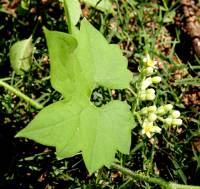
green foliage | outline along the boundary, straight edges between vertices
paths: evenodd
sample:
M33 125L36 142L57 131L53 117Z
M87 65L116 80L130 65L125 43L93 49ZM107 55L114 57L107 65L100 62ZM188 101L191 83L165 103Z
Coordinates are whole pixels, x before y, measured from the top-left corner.
M108 0L82 0L82 1L95 8L104 12L108 12L109 13L113 12L113 10L111 2Z
M80 4L78 0L64 0L64 3L66 7L65 6L65 10L68 10L68 13L70 18L73 25L76 25L78 22L80 18L81 12Z
M155 178L161 177L174 182L169 185L174 188L192 188L192 186L182 186L173 183L188 183L198 185L200 172L199 165L200 155L197 146L200 127L199 111L192 100L198 90L198 82L199 60L194 58L189 62L185 59L181 59L180 53L187 57L187 50L181 46L182 36L179 27L173 33L174 26L171 21L173 16L170 12L175 10L173 5L174 1L160 1L156 3L152 1L129 1L119 0L114 2L116 14L112 16L93 9L86 12L89 20L106 35L108 40L119 44L123 50L124 55L129 58L129 68L135 72L135 79L131 83L132 91L136 92L138 77L137 67L141 62L145 52L149 52L151 56L157 60L161 66L157 73L162 77L163 81L158 88L154 85L153 86L157 93L154 103L159 106L168 103L172 103L176 109L181 111L183 125L178 127L162 127L162 134L155 134L151 140L141 133L142 122L138 124L137 114L134 110L139 111L142 107L152 105L150 102L137 102L137 93L134 97L130 90L109 90L105 87L96 88L90 98L93 103L98 96L95 105L99 106L106 103L111 99L120 99L128 101L132 108L137 126L132 132L132 148L129 156L118 153L116 157L122 165L126 166L137 173ZM17 158L9 154L9 158L14 157L14 162L4 176L1 176L0 188L10 188L11 184L18 188L45 188L47 183L49 188L160 188L148 181L133 179L112 167L110 170L102 169L91 176L85 171L81 156L60 160L54 159L54 149L43 146L28 140L14 139L12 135L31 121L37 110L28 105L27 101L19 100L13 93L2 90L0 97L1 105L1 129L13 129L5 133L6 138L17 146ZM29 10L22 10L24 15L20 17L21 10L16 12L17 19L13 18L7 9L0 10L1 18L0 30L2 50L0 54L1 77L7 77L3 80L22 92L44 104L49 104L60 99L60 94L51 87L49 73L49 61L43 33L40 28L34 35L36 49L33 55L31 70L22 77L15 74L6 67L8 60L8 50L11 44L18 39L31 34L39 15L42 20L42 24L52 29L61 30L66 30L65 19L58 1L41 1L33 0ZM189 97L189 106L184 106L183 99ZM183 70L183 65L188 71L187 75L179 75ZM8 147L2 156L12 148ZM171 36L166 28L171 30ZM29 157L34 157L30 162ZM178 7L180 2L176 1ZM54 47L57 44L55 39ZM166 4L165 9L162 4Z
M133 75L127 69L127 62L120 50L117 46L108 44L104 37L86 20L82 20L81 25L80 32L77 28L73 28L73 35L52 31L44 29L50 56L51 66L51 82L53 87L58 91L63 94L64 100L52 104L43 109L28 126L17 134L18 137L27 137L45 145L56 146L57 156L60 158L70 157L81 151L87 168L90 174L104 165L109 167L114 160L115 154L117 150L123 153L128 153L130 148L131 140L131 130L134 126L133 119L129 106L125 103L117 100L109 103L99 108L95 107L90 101L91 94L95 86L101 85L110 88L122 89L128 87Z
M15 71L17 74L22 75L24 72L29 70L31 65L31 57L33 49L32 40L32 36L28 37L30 38L20 41L19 41L14 44L13 45L10 50L10 60L12 67Z
M76 25L80 17L81 13L80 5L79 0L61 0L59 1L66 3L69 9L69 14L72 20L72 22L75 26ZM112 2L111 4L110 0L80 0L83 2L90 6L91 6L103 12L112 13L113 11Z

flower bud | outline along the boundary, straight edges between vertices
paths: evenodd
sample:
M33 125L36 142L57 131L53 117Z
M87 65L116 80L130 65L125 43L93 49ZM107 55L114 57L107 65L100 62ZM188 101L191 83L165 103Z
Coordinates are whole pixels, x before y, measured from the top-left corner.
M146 92L146 100L154 100L156 96L155 94L155 90L151 88L149 89L147 89Z
M149 54L145 54L147 55L143 58L143 62L144 62L146 63L152 59L150 57Z
M171 111L173 109L173 105L169 104L165 105L164 104L164 109L167 111Z
M171 125L173 121L174 120L170 117L169 117L165 119L165 122L167 125Z
M179 117L180 117L180 112L178 110L174 110L173 112L172 110L171 116L175 119Z
M141 99L139 100L145 101L146 99L146 94L145 93L141 93L139 97Z
M152 78L151 77L151 82L156 84L161 82L161 77L157 76L156 76Z
M155 94L155 90L151 88L149 89L148 89L144 91L141 92L139 97L141 97L139 98L143 101L148 100L154 100L156 96Z
M144 90L152 84L151 78L150 77L148 78L143 81L142 81L141 85L141 89Z
M153 93L150 93L146 94L146 100L150 100L150 101L155 99L156 95Z
M153 74L154 70L153 67L147 67L144 71L146 75L150 75Z
M182 125L182 120L180 119L173 119L172 121L172 125L174 125L178 126Z
M161 128L157 126L154 126L154 132L159 133L161 133Z
M148 109L149 108L145 107L141 109L140 113L143 114L147 114L148 113ZM145 97L146 99L146 94Z
M165 110L164 106L160 106L157 110L157 114L162 115L166 114L166 110Z
M148 109L149 112L156 112L157 108L154 104L153 106L149 106Z
M154 122L157 118L157 115L154 113L150 113L148 117L148 119L150 122Z
M151 88L146 90L146 94L155 94L155 90Z

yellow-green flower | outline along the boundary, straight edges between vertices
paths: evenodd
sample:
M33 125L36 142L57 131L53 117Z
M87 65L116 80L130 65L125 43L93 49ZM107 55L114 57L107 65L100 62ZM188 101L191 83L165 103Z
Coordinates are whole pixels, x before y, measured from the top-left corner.
M142 134L146 134L148 138L151 138L152 137L154 133L160 133L161 132L161 128L157 127L159 126L155 126L154 127L153 122L149 122L148 120L145 120L142 126Z
M154 67L157 63L157 62L151 59L149 55L150 54L148 54L144 57L143 62L145 62L148 67Z

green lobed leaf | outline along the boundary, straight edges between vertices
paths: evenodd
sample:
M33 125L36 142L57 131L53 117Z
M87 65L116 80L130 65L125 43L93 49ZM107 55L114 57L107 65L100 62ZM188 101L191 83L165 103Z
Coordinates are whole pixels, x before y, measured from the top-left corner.
M81 148L84 161L89 171L93 172L105 165L109 167L114 160L115 156L114 156L117 150L123 153L128 154L130 149L131 141L131 130L133 127L133 121L131 112L129 111L129 107L126 103L118 101L112 101L106 105L99 108L92 106L88 106L81 114L81 119L80 117L81 125L80 130Z
M82 1L91 6L95 8L104 12L112 13L113 12L112 3L111 4L110 0L82 0Z
M30 69L31 63L31 58L33 49L32 40L32 36L28 37L30 38L20 41L19 41L13 44L11 48L9 53L10 59L10 60L12 67L17 74L22 75L24 74L24 71L28 71Z
M132 79L132 74L127 68L128 63L126 58L122 54L121 50L115 45L109 44L99 31L94 28L86 19L82 19L80 31L75 30L75 36L78 41L77 57L79 61L81 68L85 73L87 80L91 80L97 85L101 85L110 88L121 89L129 87L129 83Z
M114 160L114 156L117 150L128 155L131 142L131 130L133 127L133 122L131 112L129 111L129 107L126 103L118 101L113 101L102 107L98 108L87 102L81 105L75 102L77 101L72 102L60 101L49 106L42 110L27 127L17 134L17 137L26 137L34 140L42 144L50 146L55 146L56 148L58 158L63 158L72 156L81 151L82 151L84 161L88 170L91 173L105 165L109 167Z
M90 174L104 165L109 166L114 160L116 150L128 154L131 142L131 130L134 126L134 123L130 108L126 103L118 101L113 101L99 108L95 107L90 101L92 91L96 85L103 85L109 88L115 88L120 89L128 87L132 77L131 73L127 69L127 62L118 47L107 43L106 39L86 20L82 20L80 31L73 27L73 35L65 34L64 33L51 31L44 29L50 56L51 68L51 81L54 88L63 94L64 100L55 103L46 107L30 122L28 126L17 134L18 137L26 137L45 145L55 146L57 155L60 158L70 157L81 151L87 168Z

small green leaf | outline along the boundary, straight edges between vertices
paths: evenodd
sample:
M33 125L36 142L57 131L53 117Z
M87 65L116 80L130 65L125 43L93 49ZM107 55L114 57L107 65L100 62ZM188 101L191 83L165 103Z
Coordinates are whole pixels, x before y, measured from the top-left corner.
M104 12L112 13L113 12L112 3L111 4L110 0L82 0L82 1L91 6L95 8Z
M86 20L81 21L81 30L73 28L73 35L48 30L44 29L50 56L51 68L51 79L52 85L55 89L63 94L64 100L52 104L43 109L29 124L29 125L17 134L18 137L26 137L45 145L55 146L57 155L60 158L70 157L81 151L87 168L90 174L104 165L109 167L114 160L116 151L128 154L131 142L131 130L134 126L134 120L128 104L120 101L113 101L100 108L95 107L90 101L90 97L93 90L96 85L101 85L110 88L122 89L128 87L133 75L127 69L127 61L123 56L119 48L116 46L108 44L104 37Z
M33 49L32 40L32 36L27 39L20 41L17 42L11 47L10 52L10 59L12 67L17 74L22 75L24 74L24 71L28 71L30 69L31 63L31 58Z
M80 18L82 12L81 11L80 4L79 0L64 0L65 7L65 11L68 11L69 16L73 25L76 25L78 22Z
M168 11L170 10L166 11L166 12L163 19L163 23L168 23L169 24L170 23L174 23L174 18L176 14L176 11L174 10Z

